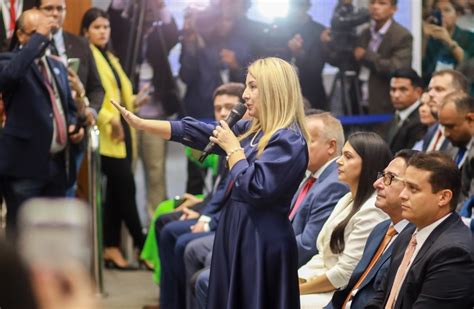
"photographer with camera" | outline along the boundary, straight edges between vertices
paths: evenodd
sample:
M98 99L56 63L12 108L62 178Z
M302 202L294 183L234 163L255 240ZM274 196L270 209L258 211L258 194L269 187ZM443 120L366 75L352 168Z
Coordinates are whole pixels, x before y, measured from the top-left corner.
M423 79L426 85L429 83L433 72L445 69L454 69L462 62L474 56L474 33L460 28L456 25L459 12L462 13L463 8L454 1L450 0L448 1L435 1L434 8L431 13L423 22L423 30L424 34L428 39L422 63L422 67Z
M397 9L397 0L370 0L369 5L369 10L371 18L371 22L370 27L362 32L359 37L354 52L354 57L362 66L359 74L359 78L362 83L362 98L365 103L367 101L369 114L374 114L393 113L393 108L390 98L390 74L395 70L401 68L411 67L412 57L412 36L409 31L394 20L393 17Z
M321 35L321 40L327 47L330 52L328 55L328 62L344 71L357 69L359 67L354 58L353 51L357 38L357 34L356 27L370 21L370 14L366 8L357 9L352 5L352 0L339 0L331 19L331 28L324 31Z
M336 75L332 86L330 95L331 103L331 110L336 111L341 106L344 114L355 114L360 113L360 87L358 82L357 73L359 69L359 65L354 57L353 52L357 39L357 27L370 21L370 16L368 10L364 8L360 9L356 9L353 5L351 0L339 0L331 19L331 28L324 30L321 35L321 39L327 51L328 58L328 62L339 69ZM341 89L338 89L339 85Z
M260 40L255 36L263 31L263 25L246 17L246 13L250 5L250 0L221 0L216 4L212 4L204 9L191 8L185 18L181 39L182 47L180 58L180 66L179 76L187 86L184 101L184 115L202 119L213 119L214 115L213 104L213 93L216 88L226 82L245 82L245 65L260 56L257 45Z
M277 20L267 32L269 43L266 47L268 54L279 57L292 62L297 66L303 95L312 104L310 105L314 108L327 110L326 95L322 80L322 71L327 57L325 49L322 46L320 38L321 34L324 30L324 26L316 21L308 14L311 4L309 0L295 0L289 8L287 17Z

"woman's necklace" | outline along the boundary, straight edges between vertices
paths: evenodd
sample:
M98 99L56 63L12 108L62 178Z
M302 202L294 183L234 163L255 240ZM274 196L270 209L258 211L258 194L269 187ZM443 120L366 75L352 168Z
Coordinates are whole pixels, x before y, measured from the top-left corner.
M260 130L258 130L253 137L250 142L250 146L253 147L257 146L258 142L254 144L254 142L257 136L260 132Z

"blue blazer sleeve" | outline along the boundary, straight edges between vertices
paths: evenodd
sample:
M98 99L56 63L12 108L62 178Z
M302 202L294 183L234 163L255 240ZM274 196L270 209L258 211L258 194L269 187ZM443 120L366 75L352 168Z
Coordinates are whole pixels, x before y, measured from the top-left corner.
M194 149L203 150L209 142L209 138L212 134L212 132L216 126L216 122L208 123L203 122L190 117L185 117L179 121L171 121L171 136L170 140L181 143ZM232 130L237 137L242 134L248 126L249 122L240 120L232 129ZM212 152L221 155L227 155L217 144Z
M225 192L226 189L228 184L228 177L227 177L221 181L215 191L210 202L205 206L201 212L204 215L211 216L217 213L221 210L222 207L224 202Z
M29 42L22 47L18 52L13 54L9 53L2 55L10 61L0 67L0 91L4 91L10 87L14 87L14 84L21 81L30 72L30 68L35 59L39 55L45 50L49 43L48 37L35 33L31 37Z
M339 200L343 196L348 192L348 188L343 184L336 181L314 192L315 197L311 202L310 209L310 213L308 214L307 221L301 233L296 234L296 238L298 253L298 265L300 267L307 263L313 256L317 254L316 241L319 234L324 224Z
M281 129L272 136L267 146L260 157L254 161L240 160L234 165L230 171L230 177L234 181L233 194L236 193L248 203L253 205L264 204L268 204L282 197L282 193L289 193L293 195L293 191L289 192L287 188L293 187L297 187L298 183L290 183L287 181L282 181L282 177L298 174L298 177L287 177L295 182L299 182L302 178L307 167L308 157L307 145L301 134L290 129Z

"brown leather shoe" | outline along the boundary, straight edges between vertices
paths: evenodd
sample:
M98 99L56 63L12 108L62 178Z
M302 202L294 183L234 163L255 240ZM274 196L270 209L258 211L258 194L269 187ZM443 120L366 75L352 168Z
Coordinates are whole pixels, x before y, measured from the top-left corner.
M146 305L141 308L143 309L160 309L160 305Z

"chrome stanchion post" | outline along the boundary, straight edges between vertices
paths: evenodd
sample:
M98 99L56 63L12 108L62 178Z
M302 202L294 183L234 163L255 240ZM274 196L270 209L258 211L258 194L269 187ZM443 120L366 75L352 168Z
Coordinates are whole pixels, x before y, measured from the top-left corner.
M87 129L88 133L87 153L89 158L88 165L88 199L92 209L92 225L93 229L92 240L93 245L92 256L92 273L96 286L96 293L100 296L104 296L103 267L103 262L102 252L103 247L102 238L102 215L101 176L101 167L99 147L99 129L95 125Z

